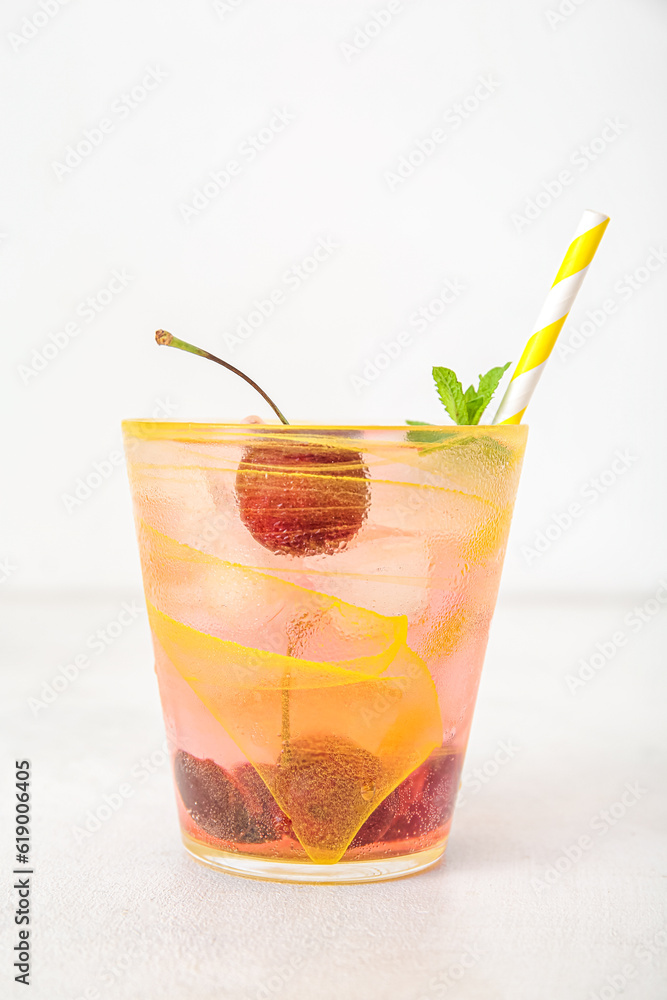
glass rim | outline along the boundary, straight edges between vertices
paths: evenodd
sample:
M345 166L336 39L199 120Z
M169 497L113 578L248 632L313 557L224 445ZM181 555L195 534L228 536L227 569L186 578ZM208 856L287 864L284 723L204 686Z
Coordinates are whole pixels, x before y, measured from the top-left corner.
M480 424L476 425L436 424L357 424L263 423L187 421L173 421L165 419L139 418L130 418L120 421L123 431L130 434L154 438L168 438L170 433L186 431L190 433L241 432L249 435L266 433L271 434L289 434L295 431L324 432L346 432L389 431L404 434L408 432L437 432L474 434L481 431L488 432L514 433L528 430L529 424Z

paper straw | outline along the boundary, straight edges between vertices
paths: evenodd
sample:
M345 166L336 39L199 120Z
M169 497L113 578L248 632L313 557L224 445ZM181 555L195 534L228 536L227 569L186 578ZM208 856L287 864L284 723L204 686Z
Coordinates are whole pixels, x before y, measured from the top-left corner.
M586 209L534 327L534 332L528 341L493 421L494 424L519 424L559 334L570 311L609 221L609 216Z

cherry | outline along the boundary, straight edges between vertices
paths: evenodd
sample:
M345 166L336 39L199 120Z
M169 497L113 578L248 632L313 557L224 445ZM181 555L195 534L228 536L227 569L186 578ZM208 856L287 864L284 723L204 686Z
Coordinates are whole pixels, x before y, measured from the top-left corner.
M182 801L187 811L198 826L212 837L231 843L263 843L278 840L285 836L294 837L289 819L281 811L254 767L249 763L240 764L229 772L210 759L201 759L179 749L174 760L175 781Z
M398 786L381 802L364 823L356 834L350 845L351 849L369 844L382 842L386 833L409 804L408 789L408 779Z
M462 754L440 753L436 752L403 782L408 801L386 832L385 837L386 841L401 840L410 837L423 836L439 828L448 822L453 812L458 789L459 777L462 764Z
M283 446L278 443L252 445L245 450L238 468L236 479L236 492L241 519L257 542L274 553L299 556L331 554L341 549L356 536L366 517L370 501L370 492L366 469L361 454L354 450L317 443L311 439L301 443L296 442Z
M287 837L296 841L289 818L282 811L256 769L251 763L246 762L235 766L231 772L232 780L243 796L244 801L249 814L254 820L265 841L271 841Z
M249 813L242 796L225 771L211 759L201 760L179 749L174 762L175 781L185 808L199 827L213 837L230 842L261 842L266 839L265 831L260 829Z
M446 754L436 751L389 794L369 817L357 833L350 846L354 848L382 841L390 842L425 835L445 825L451 817L455 802L462 759L459 754Z
M276 434L272 443L261 442L247 447L243 453L236 476L236 493L241 520L256 541L273 553L300 557L334 553L345 547L358 533L366 517L370 503L368 475L361 453L353 449L332 445L314 432L305 432L303 442L294 436L283 444ZM175 347L211 360L239 375L261 394L284 424L289 423L271 398L251 379L237 368L207 352L175 337L166 331L158 330L155 337L158 344Z

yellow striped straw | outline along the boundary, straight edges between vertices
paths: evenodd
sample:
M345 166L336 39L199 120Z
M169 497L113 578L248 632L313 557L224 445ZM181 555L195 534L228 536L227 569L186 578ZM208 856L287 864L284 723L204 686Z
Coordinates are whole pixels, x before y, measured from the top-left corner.
M494 424L519 424L521 420L560 332L565 322L609 221L609 216L590 210L585 210L581 220L535 325L534 332L528 341L493 421Z

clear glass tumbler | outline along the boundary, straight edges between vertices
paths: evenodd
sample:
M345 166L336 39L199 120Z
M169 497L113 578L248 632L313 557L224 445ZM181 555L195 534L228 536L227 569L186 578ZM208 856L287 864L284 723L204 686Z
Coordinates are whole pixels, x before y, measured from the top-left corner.
M430 427L334 427L125 421L123 428L157 674L168 737L172 747L177 801L184 843L191 855L217 868L245 876L297 882L362 882L408 875L435 864L445 849L496 597L527 434L526 426Z

